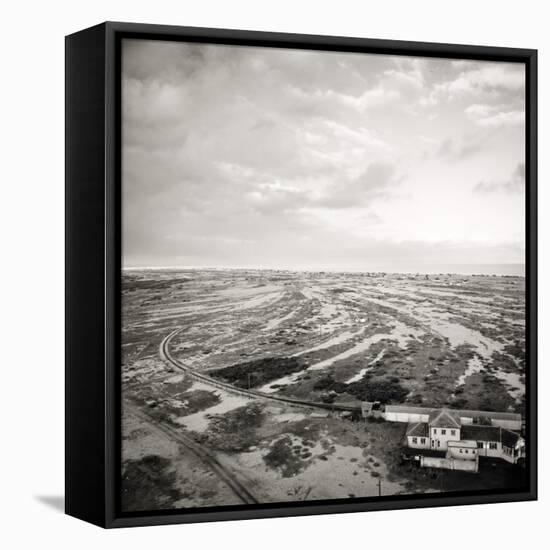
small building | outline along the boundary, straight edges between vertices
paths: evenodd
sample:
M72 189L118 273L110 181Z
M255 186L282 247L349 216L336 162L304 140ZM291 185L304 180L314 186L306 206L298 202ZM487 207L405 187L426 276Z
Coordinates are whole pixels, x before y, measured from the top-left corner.
M379 401L369 402L364 400L361 404L361 413L363 418L384 418L384 412L381 404Z
M429 449L430 445L429 428L427 423L417 422L418 423L413 423L408 426L406 434L408 447L415 449Z
M525 458L525 439L519 434L513 431L506 429L501 429L501 444L503 453L502 458L512 463L516 463L521 459Z
M485 411L465 410L452 411L458 415L461 425L491 425L517 431L522 430L522 416L516 413ZM435 408L421 407L402 405L386 405L385 408L384 416L387 421L412 423L415 422L428 422L430 415L441 410Z
M465 440L459 441L449 441L447 451L447 458L450 458L464 460L477 460L478 456L477 449L477 445L475 441Z
M441 409L433 412L429 415L428 421L430 444L432 450L442 451L446 451L450 441L460 441L461 437L461 424L458 414L447 409Z
M399 405L386 405L385 410L385 418L387 421L412 423L419 422L427 422L430 414L437 409L430 408Z
M491 426L481 426L469 425L463 426L462 433L464 439L475 442L479 456L501 458L511 463L517 463L519 459L525 456L525 440L520 434L501 427Z
M477 473L479 469L479 459L475 442L469 441L448 441L446 454L443 456L439 453L431 451L425 451L421 453L419 465L423 467L453 470L457 470L466 472Z
M362 415L365 419L371 415L374 403L374 402L363 401L361 404L361 409Z

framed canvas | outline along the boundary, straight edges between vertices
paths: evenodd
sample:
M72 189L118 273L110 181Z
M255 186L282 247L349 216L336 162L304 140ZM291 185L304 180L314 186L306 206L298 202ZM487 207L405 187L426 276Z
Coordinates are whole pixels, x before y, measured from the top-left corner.
M536 498L537 461L536 372L536 50L120 23L105 23L66 37L66 513L104 527L113 527L530 500Z

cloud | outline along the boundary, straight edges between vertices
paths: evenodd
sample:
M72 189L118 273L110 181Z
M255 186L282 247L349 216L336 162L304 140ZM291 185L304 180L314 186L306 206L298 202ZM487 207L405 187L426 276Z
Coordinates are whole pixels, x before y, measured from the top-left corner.
M311 202L309 206L317 206L340 209L347 208L356 208L361 206L370 204L374 201L388 196L390 192L400 181L396 176L396 170L394 165L384 162L376 162L368 166L367 169L356 177L330 185L323 194Z
M525 163L518 163L508 180L502 181L481 181L475 186L474 191L485 194L490 193L520 193L524 191L525 185Z
M395 166L389 163L375 162L370 165L356 177L346 178L343 174L335 181L331 182L322 189L307 192L302 189L285 186L279 183L271 184L258 184L250 189L245 195L245 201L254 209L265 214L278 214L282 212L293 213L306 209L313 213L319 209L352 209L372 205L374 201L388 197L392 189L399 184L400 179L396 177ZM373 213L369 211L368 216L370 220L374 219Z
M522 109L511 94L522 95L501 74L498 97L481 81L492 75L466 77L470 86L442 86L434 97L441 102L424 112L420 101L439 85L456 81L460 75L496 66L490 63L468 63L457 65L447 60L300 50L125 40L123 50L123 244L125 264L158 265L253 265L266 264L296 266L305 263L363 264L383 257L396 262L405 255L439 255L439 250L415 242L436 235L450 242L442 245L452 257L453 240L463 240L449 214L448 192L464 189L455 183L469 170L491 176L491 167L516 144L509 135L487 147L490 122L469 134L474 114L479 120ZM483 213L485 225L505 241L515 238L515 224L501 231L501 216ZM453 201L452 208L471 211L471 186L464 186L470 195ZM437 163L421 153L427 145L436 148ZM464 112L469 103L487 106L486 112ZM458 106L444 100L450 94L465 99ZM480 100L473 91L487 90ZM455 162L468 157L468 163Z
M457 78L440 86L440 89L444 90L451 95L481 92L491 92L496 90L505 91L521 91L525 84L525 77L522 65L515 67L511 65L499 65L495 64L477 69L462 72Z
M374 88L366 89L363 93L358 96L353 96L344 94L340 94L336 96L342 104L348 107L362 111L376 107L378 107L397 100L400 96L399 92L396 90L389 90L381 85Z
M447 102L467 97L486 98L503 98L521 100L525 89L525 71L523 65L507 63L497 64L470 62L453 62L452 66L459 70L458 74L451 75L448 79L434 83L429 92L422 98L421 102L424 106L435 105L441 102Z
M484 127L495 128L505 126L512 126L525 124L525 114L524 110L510 110L500 105L476 104L472 104L464 110L469 119L473 121L479 126Z
M244 198L254 209L265 214L277 214L287 211L296 211L310 204L311 201L307 193L301 190L292 188L286 188L281 186L269 184L260 185L246 193Z
M483 149L484 141L481 136L466 136L462 139L456 138L447 138L442 141L435 151L435 156L444 159L456 161L464 159L480 153Z

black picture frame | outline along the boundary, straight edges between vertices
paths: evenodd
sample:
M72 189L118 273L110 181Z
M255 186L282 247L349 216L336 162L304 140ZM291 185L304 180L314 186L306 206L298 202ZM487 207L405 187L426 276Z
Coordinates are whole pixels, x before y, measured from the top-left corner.
M66 426L66 513L102 527L119 527L381 510L533 500L537 497L537 50L399 41L110 22L66 36ZM135 38L281 48L302 48L327 51L356 52L524 63L526 68L526 305L527 309L526 330L527 451L528 489L520 492L496 491L453 494L419 495L316 502L250 505L223 508L168 511L139 514L121 513L119 508L120 478L120 314L121 222L120 141L121 135L120 92L120 46L122 38Z

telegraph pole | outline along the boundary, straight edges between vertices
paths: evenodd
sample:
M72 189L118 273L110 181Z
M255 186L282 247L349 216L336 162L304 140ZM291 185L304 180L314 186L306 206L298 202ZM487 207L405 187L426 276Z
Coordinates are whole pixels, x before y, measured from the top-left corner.
M378 495L379 497L382 496L381 487L381 478L378 478Z

